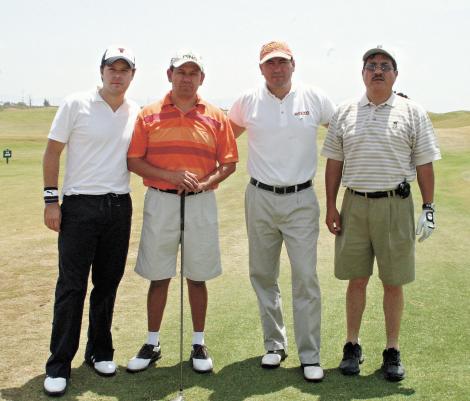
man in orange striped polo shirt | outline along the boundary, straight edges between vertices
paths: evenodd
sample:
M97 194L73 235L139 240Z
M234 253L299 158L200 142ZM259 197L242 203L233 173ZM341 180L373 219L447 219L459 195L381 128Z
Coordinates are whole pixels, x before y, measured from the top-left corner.
M190 361L194 370L202 373L212 371L213 365L204 342L204 331L208 297L205 282L221 274L221 266L218 233L217 209L214 191L218 184L235 171L238 154L233 132L226 116L221 110L202 100L196 92L205 78L201 56L189 51L179 53L171 60L167 75L173 89L161 100L144 108L138 116L128 153L128 169L143 177L143 182L148 188L145 199L143 224L136 268L136 272L150 281L147 306L148 320L148 337L138 354L129 361L127 370L131 372L142 371L161 357L159 332L167 297L169 282L176 274L176 261L180 239L180 194L186 193L184 275L187 281L194 333Z

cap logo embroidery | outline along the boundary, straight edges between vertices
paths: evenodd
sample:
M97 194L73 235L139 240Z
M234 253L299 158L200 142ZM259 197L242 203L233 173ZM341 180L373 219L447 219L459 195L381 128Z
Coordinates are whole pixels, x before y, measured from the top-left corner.
M117 49L121 52L119 53L122 53L126 50L123 48L119 48Z

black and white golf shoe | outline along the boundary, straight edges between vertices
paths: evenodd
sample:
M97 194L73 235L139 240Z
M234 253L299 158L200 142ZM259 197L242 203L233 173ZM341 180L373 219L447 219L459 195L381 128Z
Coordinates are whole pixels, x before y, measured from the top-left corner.
M208 353L206 345L194 344L191 352L190 359L190 363L194 371L198 373L210 373L213 369L213 363L211 358Z
M144 344L136 356L129 360L127 367L127 371L131 373L139 372L147 369L150 365L154 363L161 358L161 347L159 342L156 346L149 344Z

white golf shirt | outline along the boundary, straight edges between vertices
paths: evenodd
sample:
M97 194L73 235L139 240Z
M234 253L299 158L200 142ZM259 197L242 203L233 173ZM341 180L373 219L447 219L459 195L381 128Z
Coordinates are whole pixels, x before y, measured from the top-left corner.
M282 100L274 96L264 84L261 88L253 90L241 96L234 104L229 113L229 119L239 126L246 128L248 136L248 173L254 178L268 185L287 186L306 182L314 177L317 164L317 130L320 125L328 123L335 110L335 106L328 97L318 89L302 85L293 84L291 90Z
M127 100L114 112L108 104L102 99L97 90L81 93L68 96L54 118L48 138L60 142L67 144L67 156L64 181L62 188L62 195L86 194L91 195L97 195L109 193L124 194L130 192L129 180L130 176L127 166L127 152L136 118L140 108L134 101Z

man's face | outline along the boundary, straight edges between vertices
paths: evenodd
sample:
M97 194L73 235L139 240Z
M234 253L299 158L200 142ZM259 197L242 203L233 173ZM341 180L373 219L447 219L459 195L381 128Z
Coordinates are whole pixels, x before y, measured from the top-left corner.
M291 78L293 73L295 69L295 63L293 59L291 60L279 57L275 57L267 61L260 65L261 72L264 77L269 88L282 88L287 86L291 84Z
M130 67L128 63L123 60L118 60L110 65L105 65L101 70L101 74L103 85L103 89L111 94L116 95L121 95L125 93L129 86L134 76L135 70Z
M168 68L167 75L169 80L172 84L172 92L176 97L185 98L191 98L195 96L199 87L203 82L205 76L196 63L188 62L172 70Z
M377 54L367 59L362 73L364 82L367 90L382 90L385 92L391 92L398 73L393 67L392 60L388 57L382 54Z

